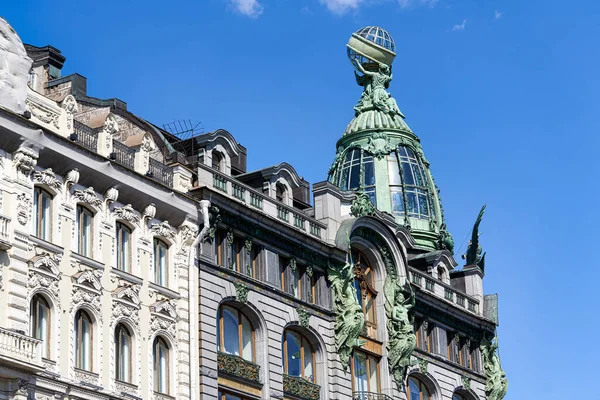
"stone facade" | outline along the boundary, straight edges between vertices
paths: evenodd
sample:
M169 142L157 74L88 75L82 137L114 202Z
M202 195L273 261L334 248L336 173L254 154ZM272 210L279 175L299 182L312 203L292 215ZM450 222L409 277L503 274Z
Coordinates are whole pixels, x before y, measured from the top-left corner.
M64 58L57 49L26 46L32 65L29 86L17 85L15 98L0 105L0 269L0 357L0 399L272 399L410 399L410 385L416 382L434 399L486 400L486 377L479 345L495 333L496 298L483 296L482 272L477 266L455 271L457 265L448 249L432 251L419 246L407 228L374 208L358 216L355 195L324 181L313 185L313 207L310 203L309 186L288 163L253 172L246 172L246 150L224 129L195 137L197 147L173 146L179 139L127 111L127 104L117 99L102 100L87 96L82 76L59 77ZM416 343L401 384L395 379L390 352L390 317L395 318L384 297L390 280L402 286L416 298L409 313ZM346 265L353 267L349 288L364 309L363 324L349 366L340 361L332 274ZM17 54L25 54L17 35L10 36ZM15 99L24 98L27 109L15 106ZM1 31L13 31L4 20L0 21Z

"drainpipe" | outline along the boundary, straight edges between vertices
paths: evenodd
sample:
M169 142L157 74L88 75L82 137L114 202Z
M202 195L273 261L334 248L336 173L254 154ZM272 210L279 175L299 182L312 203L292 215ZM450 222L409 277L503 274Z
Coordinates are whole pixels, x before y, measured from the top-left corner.
M195 266L194 250L196 250L210 228L209 215L209 209L211 205L210 200L200 200L200 211L202 215L203 223L203 228L197 235L193 243L189 248L188 261L188 268L189 272L188 279L188 291L190 300L188 317L189 323L189 334L190 356L189 365L190 387L190 400L196 400L199 387L195 387L198 380L199 370L198 364L199 362L199 343L195 342L195 336L199 329L199 317L196 322L191 316L198 315L196 308L199 303L199 271ZM192 287L193 283L198 286ZM198 279L194 279L197 275Z

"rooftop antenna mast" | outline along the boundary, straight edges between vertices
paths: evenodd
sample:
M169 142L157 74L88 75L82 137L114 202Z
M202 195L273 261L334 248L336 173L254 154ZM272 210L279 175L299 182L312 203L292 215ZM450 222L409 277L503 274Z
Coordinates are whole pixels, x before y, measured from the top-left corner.
M196 143L194 137L204 134L204 128L201 122L196 122L190 119L184 119L180 120L175 120L172 122L163 125L163 129L171 134L176 139L171 142L174 149L185 154L186 157L194 156L195 157L198 150L196 147Z

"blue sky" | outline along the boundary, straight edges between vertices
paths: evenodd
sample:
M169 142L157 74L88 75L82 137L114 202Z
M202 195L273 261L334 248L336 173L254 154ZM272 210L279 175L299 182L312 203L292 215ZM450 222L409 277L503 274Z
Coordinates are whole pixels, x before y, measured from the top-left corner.
M483 202L488 205L481 229L486 259L485 292L500 294L500 340L502 361L509 378L508 400L584 398L600 399L597 382L599 349L595 335L600 327L594 251L600 247L598 168L600 89L598 39L600 35L600 3L591 1L513 0L217 0L159 2L133 1L6 1L1 12L26 43L56 46L68 58L63 73L78 72L88 78L88 94L98 97L117 97L127 102L130 110L159 125L183 118L202 121L206 131L225 127L248 149L248 168L253 169L288 161L311 183L324 181L339 137L354 114L352 108L360 94L344 47L351 33L365 25L381 25L393 35L398 49L391 90L412 129L420 136L441 193L448 226L459 247L468 233Z

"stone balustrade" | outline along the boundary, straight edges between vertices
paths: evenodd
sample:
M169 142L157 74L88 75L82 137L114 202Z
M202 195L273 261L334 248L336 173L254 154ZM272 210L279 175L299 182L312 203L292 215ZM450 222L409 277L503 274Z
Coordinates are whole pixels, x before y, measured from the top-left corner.
M464 308L473 313L480 314L479 301L473 297L461 292L442 282L422 272L412 268L409 268L410 272L410 279L412 284L432 293L438 297Z
M0 215L0 250L5 250L11 249L12 245L10 238L10 225L11 219L3 215Z
M3 357L11 358L18 361L30 364L42 365L41 352L41 341L37 339L4 328L0 328L0 357L5 358Z

